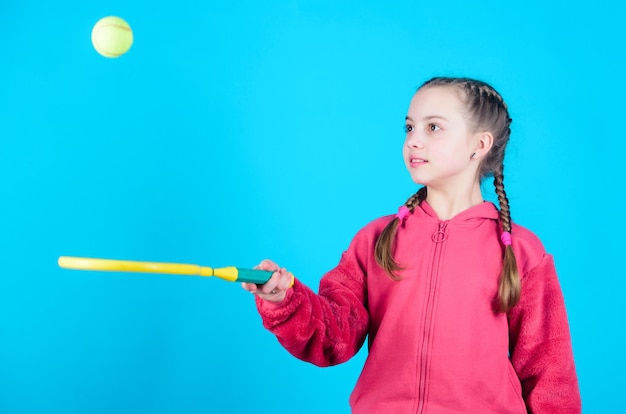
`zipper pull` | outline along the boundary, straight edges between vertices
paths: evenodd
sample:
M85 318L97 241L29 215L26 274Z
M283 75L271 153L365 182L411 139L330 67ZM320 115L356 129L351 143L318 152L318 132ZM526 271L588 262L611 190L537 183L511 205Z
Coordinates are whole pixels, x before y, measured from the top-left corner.
M445 231L446 225L447 227L447 221L443 221L439 223L439 227L437 231L436 232L432 234L431 238L433 242L438 243L444 242L447 238Z

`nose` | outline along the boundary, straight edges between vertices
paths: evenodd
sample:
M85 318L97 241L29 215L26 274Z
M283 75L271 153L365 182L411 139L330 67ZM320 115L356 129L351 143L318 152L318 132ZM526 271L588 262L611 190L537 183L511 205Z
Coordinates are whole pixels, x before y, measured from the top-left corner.
M424 148L424 144L422 140L419 136L419 135L414 132L407 134L406 139L406 143L407 147L415 149L422 149Z

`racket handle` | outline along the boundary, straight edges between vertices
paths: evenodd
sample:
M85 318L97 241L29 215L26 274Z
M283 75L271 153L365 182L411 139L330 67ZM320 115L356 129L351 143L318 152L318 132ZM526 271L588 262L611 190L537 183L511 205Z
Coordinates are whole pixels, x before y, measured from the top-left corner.
M238 268L238 274L237 281L242 282L254 283L258 285L261 285L266 283L274 273L273 271L268 271L256 269L244 269ZM295 284L295 278L292 274L292 280L290 286L291 287Z
M256 269L246 269L238 268L237 282L241 282L254 283L260 285L265 284L269 280L273 273L272 271L268 271Z

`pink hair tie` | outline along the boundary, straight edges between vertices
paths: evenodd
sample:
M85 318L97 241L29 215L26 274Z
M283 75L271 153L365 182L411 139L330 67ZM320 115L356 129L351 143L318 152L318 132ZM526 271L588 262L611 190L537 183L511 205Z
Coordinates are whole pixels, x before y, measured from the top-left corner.
M501 240L504 246L511 246L512 244L511 233L509 232L503 232L501 235Z
M410 209L406 206L404 205L400 207L396 216L400 221L402 221L409 215L410 211Z

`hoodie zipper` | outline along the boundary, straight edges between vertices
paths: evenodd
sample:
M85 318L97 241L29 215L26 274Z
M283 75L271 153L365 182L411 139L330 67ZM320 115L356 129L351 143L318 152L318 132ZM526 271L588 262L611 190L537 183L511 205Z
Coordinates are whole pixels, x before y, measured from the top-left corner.
M420 362L419 384L418 405L417 414L423 413L425 405L426 387L426 379L429 368L429 353L432 331L433 315L437 284L439 273L439 265L442 253L442 244L448 238L445 232L448 222L446 221L441 221L436 232L431 235L431 239L435 244L435 250L433 255L432 270L429 283L423 334L423 341L420 354Z

